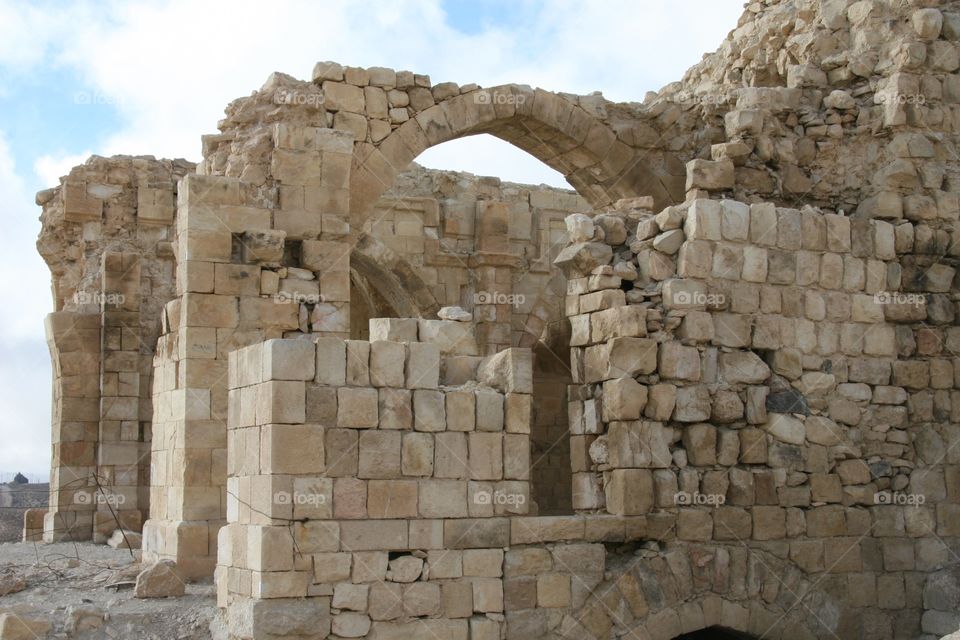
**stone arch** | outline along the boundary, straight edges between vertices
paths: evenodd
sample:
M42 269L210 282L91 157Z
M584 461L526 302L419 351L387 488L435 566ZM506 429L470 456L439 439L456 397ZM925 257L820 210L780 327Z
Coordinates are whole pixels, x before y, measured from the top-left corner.
M567 636L594 639L623 636L655 640L672 640L703 629L719 627L757 638L788 638L795 640L859 637L859 621L855 610L837 596L835 590L823 584L823 576L807 574L790 561L783 559L764 549L736 544L671 541L659 552L608 554L606 565L608 578L594 589L583 605L571 613L564 627ZM856 630L856 636L847 633Z
M611 205L620 198L648 195L665 204L684 197L682 193L674 193L652 169L646 158L650 150L635 148L620 140L612 126L579 105L575 98L514 84L484 89L476 89L447 98L415 114L378 143L361 142L355 143L350 182L351 221L358 228L377 200L394 182L395 178L421 153L430 147L458 138L485 133L498 137L529 153L564 175L568 182L596 209Z
M358 238L351 252L351 269L364 279L369 287L387 303L401 317L420 318L435 317L440 306L428 287L410 263L373 236L363 232Z

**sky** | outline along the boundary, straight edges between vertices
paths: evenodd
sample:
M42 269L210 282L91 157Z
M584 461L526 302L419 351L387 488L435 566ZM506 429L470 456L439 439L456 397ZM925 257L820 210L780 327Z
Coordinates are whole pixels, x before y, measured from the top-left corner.
M680 79L686 69L717 48L739 19L743 2L727 0L509 0L274 1L214 0L35 2L0 0L0 191L3 195L0 271L0 481L18 470L35 479L45 479L49 468L51 373L42 320L52 309L48 270L34 248L40 226L34 192L58 184L59 178L90 155L143 154L200 161L200 135L214 132L227 102L259 88L274 70L308 80L315 61L330 60L354 66L382 66L429 74L434 83L445 81L491 86L512 82L580 94L600 91L611 101L642 101L646 92ZM509 181L566 186L560 174L504 142L486 135L446 143L427 151L416 160L425 166L499 176Z

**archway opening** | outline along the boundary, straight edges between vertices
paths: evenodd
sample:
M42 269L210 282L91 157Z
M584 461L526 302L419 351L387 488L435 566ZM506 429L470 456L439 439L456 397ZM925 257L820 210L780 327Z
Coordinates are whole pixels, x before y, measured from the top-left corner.
M724 627L718 626L712 626L703 629L675 637L674 640L756 640L754 636Z

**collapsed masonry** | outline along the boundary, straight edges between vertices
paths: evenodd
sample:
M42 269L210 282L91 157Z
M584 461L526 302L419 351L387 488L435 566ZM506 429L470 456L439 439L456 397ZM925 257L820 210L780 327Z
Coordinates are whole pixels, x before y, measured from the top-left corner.
M54 363L54 458L49 512L28 515L27 530L45 540L103 538L119 525L144 529L144 558L173 560L191 578L214 573L231 638L515 638L669 638L716 625L761 637L911 638L944 635L960 627L955 550L960 542L960 339L955 278L960 247L957 134L960 123L960 4L828 1L752 3L722 48L641 105L508 85L487 89L441 82L407 72L319 63L309 83L275 73L259 92L230 104L218 134L205 137L201 164L133 158L92 159L37 199L44 209L40 248L52 269L57 310L46 324ZM479 132L503 138L560 171L579 194L407 168L429 146Z

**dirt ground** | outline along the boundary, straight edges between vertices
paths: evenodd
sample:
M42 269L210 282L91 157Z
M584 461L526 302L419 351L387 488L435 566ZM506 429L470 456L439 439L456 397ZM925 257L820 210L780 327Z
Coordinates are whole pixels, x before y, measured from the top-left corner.
M165 640L207 640L211 638L210 622L217 610L213 580L187 585L187 595L177 598L144 600L133 598L133 583L139 570L138 561L126 550L116 550L104 545L61 543L56 544L0 543L0 594L9 589L23 589L0 597L0 614L12 613L30 620L44 620L52 625L46 638Z

